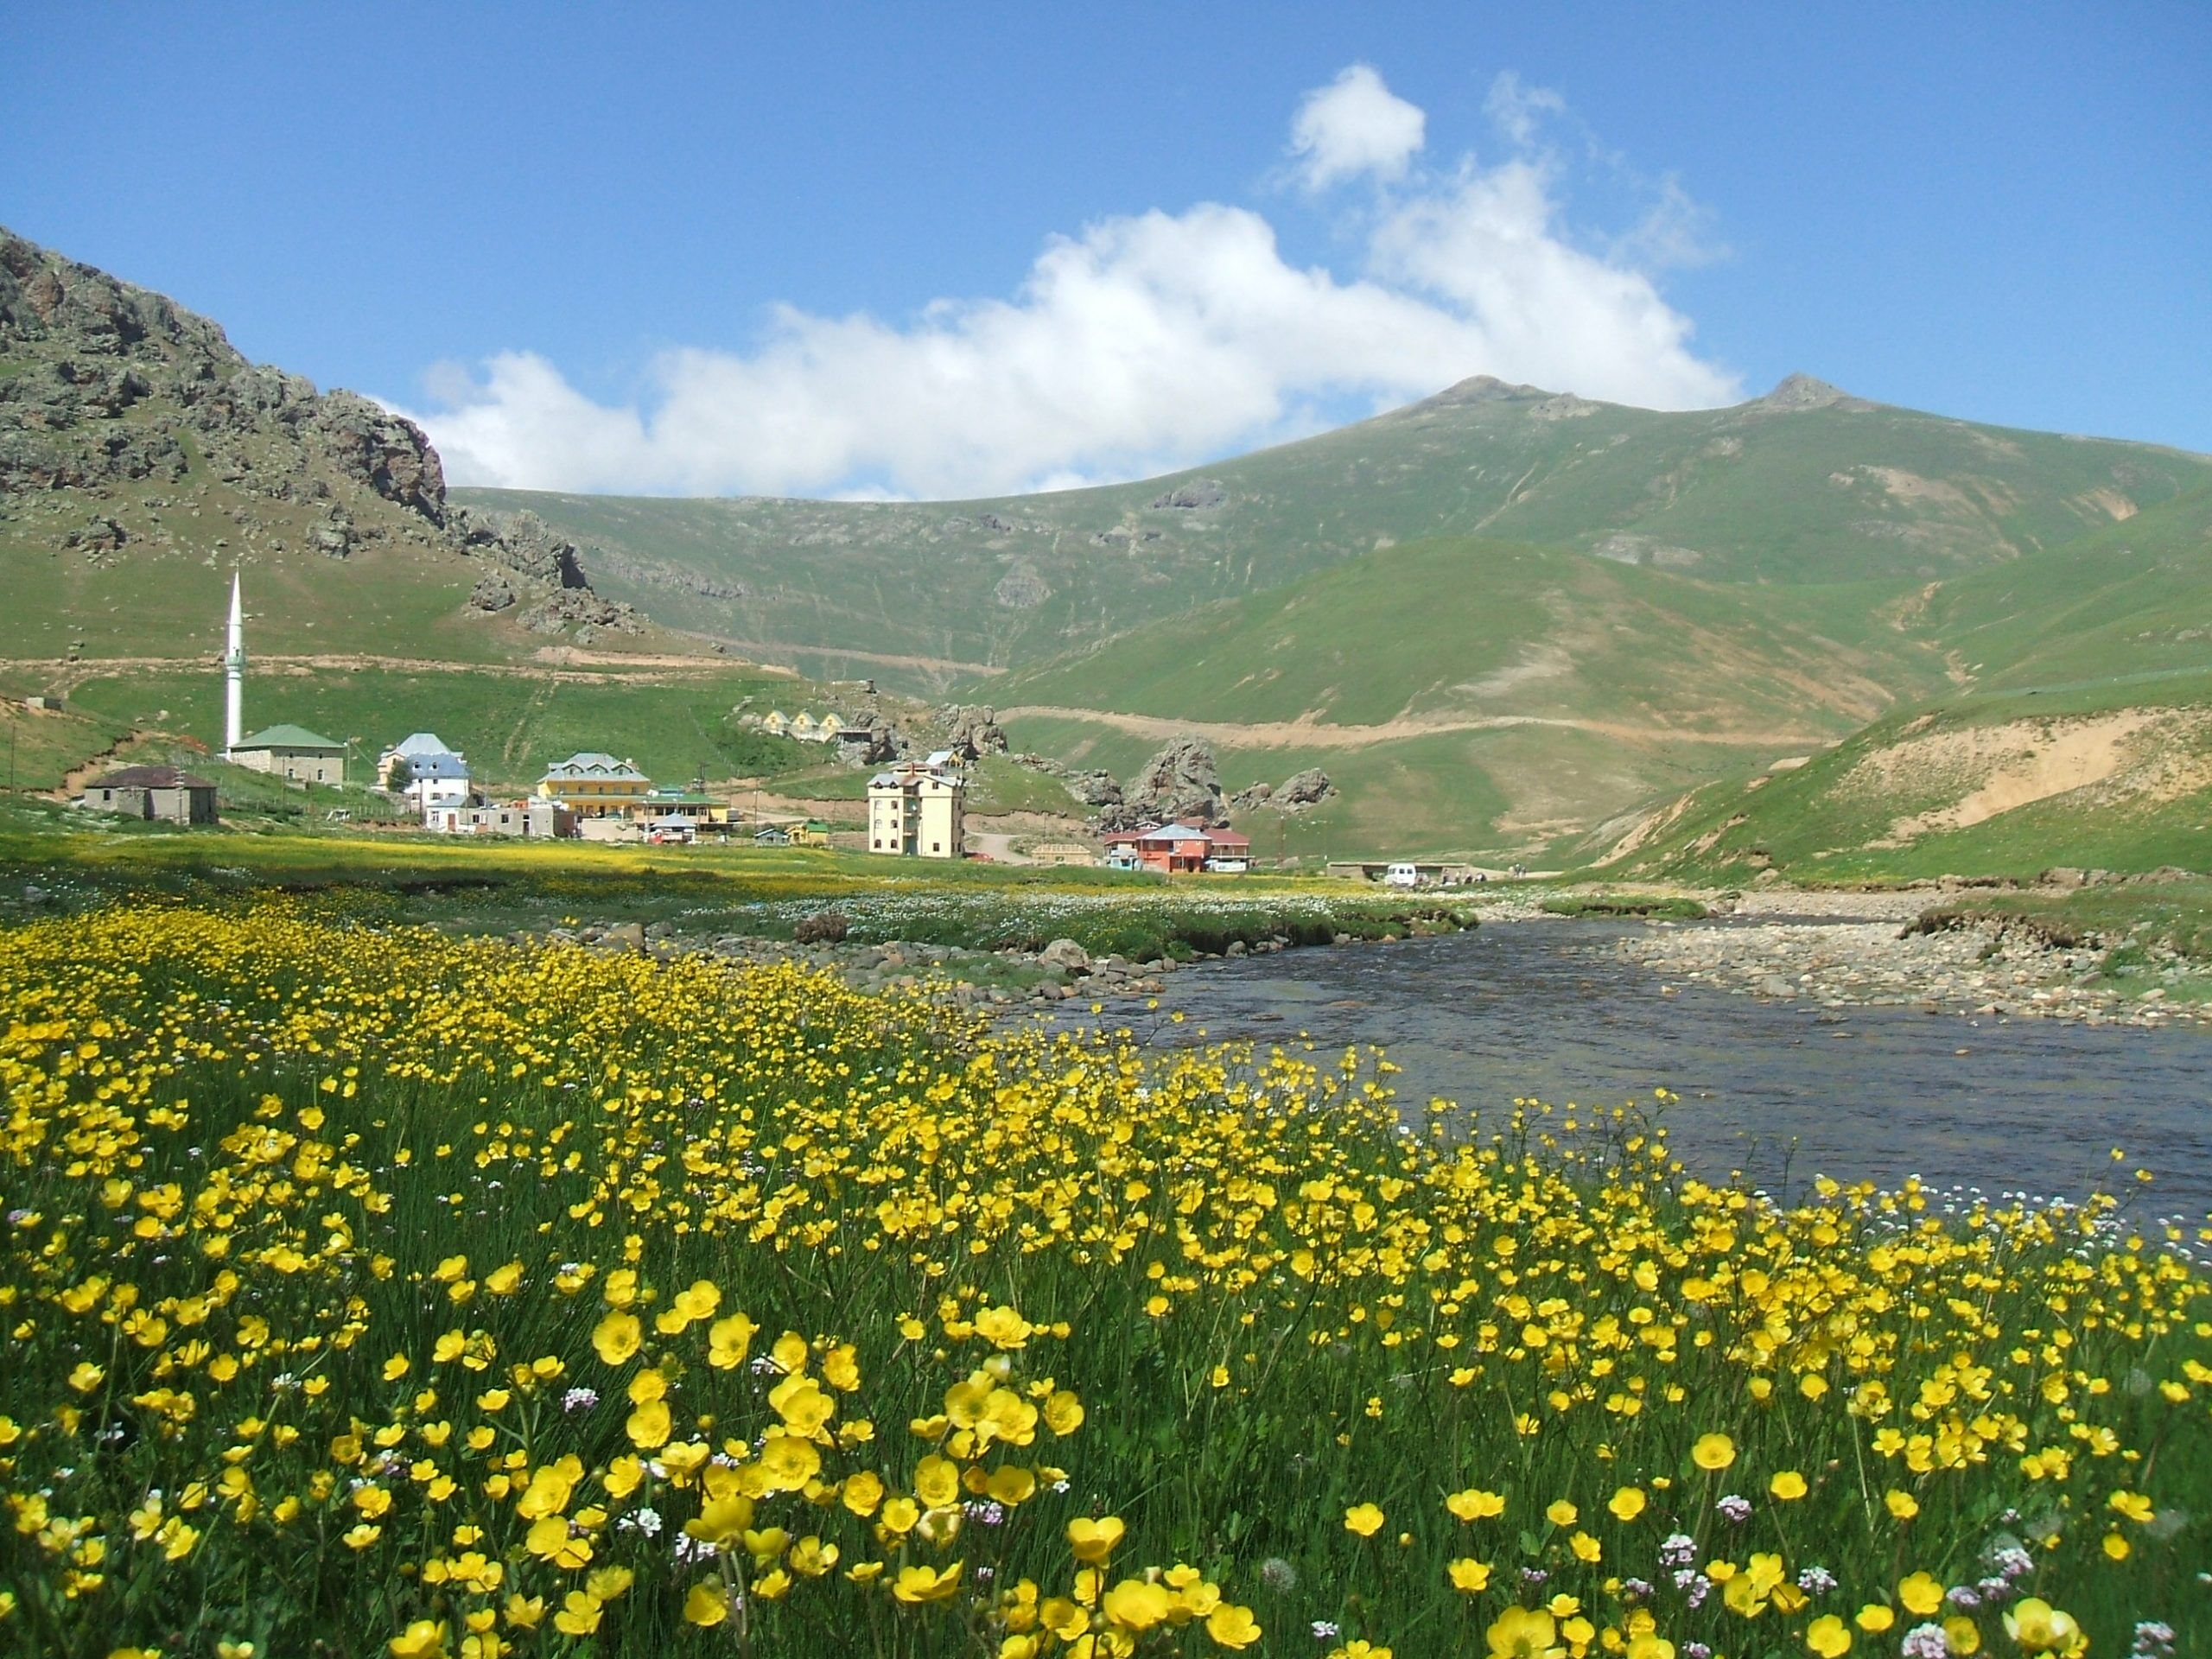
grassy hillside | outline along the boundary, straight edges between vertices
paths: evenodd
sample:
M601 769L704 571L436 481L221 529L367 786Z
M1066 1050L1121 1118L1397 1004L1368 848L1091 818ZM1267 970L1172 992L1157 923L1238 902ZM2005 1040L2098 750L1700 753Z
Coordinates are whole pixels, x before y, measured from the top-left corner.
M1894 632L1874 650L1850 648L1782 619L1759 591L1599 560L1568 550L1454 537L1359 556L1313 577L1152 626L1081 656L1007 676L992 689L1003 705L1066 705L1211 721L1321 721L1340 726L1528 716L1691 734L1766 731L1806 738L1842 734L1877 712L1902 688L1940 684L1942 667L1932 652Z
M1945 582L1932 591L1911 617L1911 626L1942 643L1956 660L1993 689L2052 686L2196 671L2212 664L2212 488L2174 499L2063 547Z
M1793 385L1737 409L1670 414L1634 410L1477 379L1408 409L1290 445L1141 484L987 501L926 504L658 499L459 490L455 499L531 510L588 546L596 582L665 621L730 639L816 671L870 662L888 680L940 685L976 667L1027 664L1201 605L1283 585L1381 546L1451 532L1548 543L1725 582L1878 586L1892 594L2055 545L2212 482L2212 460L2156 448L1984 427Z
M467 756L480 785L517 788L534 782L549 762L587 748L632 758L657 781L680 783L702 770L711 778L785 770L819 759L817 748L740 729L728 717L739 697L765 692L788 699L793 683L740 669L645 673L444 671L360 669L260 673L248 680L249 722L294 721L348 746L350 776L366 780L380 750L415 730L432 730ZM222 691L220 677L202 669L117 668L87 674L70 692L70 703L102 732L137 730L213 747L219 741Z
M1770 868L1796 881L1879 881L1958 875L2029 879L2057 865L2138 872L2164 867L2212 869L2212 672L2192 671L2145 681L1967 696L1885 719L1795 770L1707 785L1658 811L1615 849L1614 868L1626 873L1745 882Z

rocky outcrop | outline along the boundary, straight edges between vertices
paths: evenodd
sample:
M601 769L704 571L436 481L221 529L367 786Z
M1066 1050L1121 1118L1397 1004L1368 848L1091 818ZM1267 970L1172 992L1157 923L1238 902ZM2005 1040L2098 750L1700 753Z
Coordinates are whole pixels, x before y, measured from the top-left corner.
M1006 734L996 720L995 709L988 706L954 705L938 711L945 737L944 746L968 759L1008 753L1009 743Z
M644 622L629 605L604 599L588 588L563 588L553 592L521 613L522 623L534 632L553 634L575 630L579 641L587 643L601 631L632 633L643 631Z
M1281 810L1294 812L1317 805L1336 795L1338 791L1325 772L1318 766L1296 772L1275 791L1273 804Z
M1744 406L1748 409L1766 412L1790 412L1824 408L1833 408L1861 413L1878 407L1868 400L1849 394L1834 385L1802 372L1792 372L1777 384L1770 392Z
M1210 509L1224 504L1228 499L1227 490L1217 480L1200 479L1179 486L1153 499L1150 504L1151 508L1190 511Z
M1138 827L1142 823L1180 821L1217 825L1225 818L1223 791L1211 748L1199 738L1184 737L1174 741L1151 759L1125 788L1123 804L1105 808L1099 816L1102 826L1110 830Z
M1096 808L1121 807L1123 804L1123 795L1119 784L1110 772L1103 769L1062 772L1061 775L1077 800L1087 806Z
M364 549L404 541L496 563L512 575L479 582L467 603L478 610L506 610L540 588L556 595L528 613L533 628L637 629L635 613L592 594L579 549L529 513L474 513L448 503L442 461L419 426L350 391L319 391L308 379L245 359L214 321L0 229L0 352L16 370L0 379L0 518L32 539L108 552L137 541L149 518L173 505L189 537L194 518L207 516L270 552L293 546L342 560ZM66 490L92 496L98 532L70 531L86 522L82 511L58 515L42 499ZM179 486L180 502L149 494L147 483ZM173 540L177 531L155 526L154 541Z
M1260 781L1230 796L1229 805L1242 812L1265 804L1286 812L1300 812L1336 795L1338 791L1325 772L1316 766L1294 774L1278 788Z
M493 614L511 608L518 603L518 595L512 585L503 573L493 571L480 580L472 592L468 603L473 609Z
M480 512L457 505L450 509L454 533L463 550L505 566L531 581L562 588L588 589L590 586L582 566L580 550L574 543L556 533L532 512Z

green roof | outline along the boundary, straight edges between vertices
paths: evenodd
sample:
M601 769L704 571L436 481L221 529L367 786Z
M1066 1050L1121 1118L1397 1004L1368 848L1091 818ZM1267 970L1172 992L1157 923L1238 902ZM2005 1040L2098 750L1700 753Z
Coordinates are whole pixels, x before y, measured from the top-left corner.
M318 749L342 752L344 746L313 733L296 724L281 723L245 737L235 747L238 749L279 748Z

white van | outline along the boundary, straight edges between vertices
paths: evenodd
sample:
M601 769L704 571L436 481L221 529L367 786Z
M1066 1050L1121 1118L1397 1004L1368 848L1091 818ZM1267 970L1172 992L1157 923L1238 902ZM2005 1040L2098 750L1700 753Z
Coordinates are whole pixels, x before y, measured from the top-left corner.
M1388 865L1383 880L1385 885L1404 887L1418 887L1420 880L1417 866L1411 862L1393 862Z

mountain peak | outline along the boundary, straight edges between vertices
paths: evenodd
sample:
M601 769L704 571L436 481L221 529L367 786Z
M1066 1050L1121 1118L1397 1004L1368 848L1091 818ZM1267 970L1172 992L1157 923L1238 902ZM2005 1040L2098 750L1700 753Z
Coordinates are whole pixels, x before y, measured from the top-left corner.
M1861 411L1874 407L1869 401L1849 394L1831 384L1801 372L1786 375L1769 393L1751 402L1750 407L1775 411L1788 411L1834 407Z
M1477 405L1492 403L1547 399L1553 394L1535 386L1505 382L1488 374L1481 374L1460 381L1415 405L1419 408L1438 409Z

